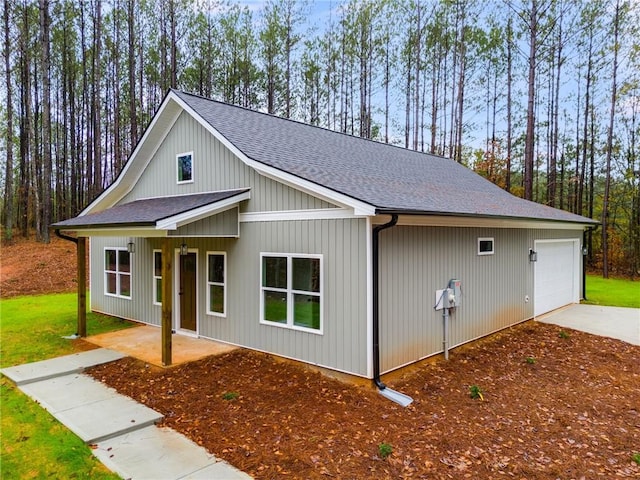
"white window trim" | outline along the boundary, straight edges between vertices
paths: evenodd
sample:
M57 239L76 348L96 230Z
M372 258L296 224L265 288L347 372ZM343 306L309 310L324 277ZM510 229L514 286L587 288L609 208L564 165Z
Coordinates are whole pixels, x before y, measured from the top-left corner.
M130 257L130 272L120 272L118 269L118 259L119 255L117 252L122 251L128 252L126 247L104 247L103 252L103 277L104 281L103 290L105 296L129 300L131 300L133 296L133 265L131 253L129 253ZM116 271L111 270L107 270L106 265L104 264L106 256L106 251L111 250L116 251ZM130 280L130 295L128 296L120 294L121 290L120 279L122 275L128 275ZM116 294L107 291L107 287L108 283L107 276L110 272L116 275Z
M176 155L176 180L177 184L186 184L193 183L195 178L194 165L194 155L192 150L187 152L180 153ZM190 156L191 158L191 180L179 180L180 174L179 176L180 172L179 157Z
M227 253L222 251L207 251L206 254L206 314L208 315L225 318L227 317ZM223 255L223 282L209 282L209 255ZM223 287L223 313L211 311L210 308L210 287L211 285Z
M153 305L161 306L162 303L156 301L157 295L157 284L156 279L162 279L162 275L156 277L155 270L155 259L156 253L160 253L162 255L162 249L154 249L152 255L152 274L153 288L152 286L153 294L152 301Z
M323 264L323 254L302 254L271 252L260 252L260 273L259 277L260 297L260 324L311 333L318 335L323 335L323 329L324 325L323 318L323 282L324 271ZM264 294L265 288L262 284L263 272L264 257L278 257L287 258L287 289L268 287L265 290L282 292L287 294L287 323L272 322L264 319ZM292 258L308 258L319 259L320 265L320 292L312 292L296 290L292 288ZM294 305L293 296L296 294L318 296L320 300L319 329L308 328L294 325L293 308L288 307Z
M494 237L478 237L477 242L477 255L481 256L490 255L494 255L495 251L495 242ZM490 251L482 251L480 250L480 246L481 242L485 242L486 241L490 241L491 243L491 247L492 247Z

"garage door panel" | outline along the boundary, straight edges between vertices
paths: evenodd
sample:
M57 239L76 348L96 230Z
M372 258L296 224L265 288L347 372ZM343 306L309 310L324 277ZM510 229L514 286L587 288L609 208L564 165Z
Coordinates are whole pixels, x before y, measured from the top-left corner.
M578 290L577 282L579 278L578 273L579 266L576 258L577 242L571 241L558 241L556 242L537 242L535 247L538 255L535 267L534 314L539 315L577 301L576 294Z

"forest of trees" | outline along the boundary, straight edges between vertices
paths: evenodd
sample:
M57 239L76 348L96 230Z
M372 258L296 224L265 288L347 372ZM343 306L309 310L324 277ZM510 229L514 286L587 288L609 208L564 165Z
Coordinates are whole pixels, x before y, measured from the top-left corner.
M640 276L640 162L637 143L640 135L640 6L635 0L273 0L257 4L230 0L2 0L3 79L0 83L0 153L5 159L1 181L3 236L7 239L35 230L39 241L48 242L50 223L76 215L117 176L170 87L346 133L453 158L515 195L599 220L603 225L588 234L589 263L604 274Z

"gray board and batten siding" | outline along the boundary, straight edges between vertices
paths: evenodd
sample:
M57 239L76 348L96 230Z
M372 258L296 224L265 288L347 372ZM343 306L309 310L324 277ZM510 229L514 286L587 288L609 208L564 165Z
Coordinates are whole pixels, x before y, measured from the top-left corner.
M189 114L182 112L161 144L138 181L130 192L117 203L121 204L145 198L190 194L241 188L251 188L251 201L242 205L242 212L256 212L331 208L336 206L261 175L239 159L226 147ZM192 151L193 157L193 182L177 184L176 155Z
M443 352L443 326L442 311L434 310L436 290L446 288L449 281L454 278L462 281L462 304L451 313L449 344L451 348L484 336L534 317L534 262L529 261L528 250L534 247L536 239L573 239L581 241L582 230L555 230L398 226L382 232L380 242L380 304L381 372L387 372L436 354ZM491 255L477 255L477 241L478 237L493 237L495 252Z
M187 238L190 251L197 251L197 293L198 335L204 337L267 352L359 376L368 376L367 345L367 277L366 219L332 219L240 223L240 238ZM313 333L260 323L260 252L307 254L322 254L322 334ZM160 325L162 306L153 304L153 249L160 249L160 239L140 239L136 240L136 250L132 257L132 293L131 300L104 295L104 275L92 275L91 292L91 306L93 310L154 325ZM211 251L227 253L227 309L226 318L206 314L206 254ZM104 247L126 247L128 238L92 237L91 242L91 268L93 272L104 272ZM176 237L174 247L179 248L182 239ZM180 313L174 299L174 317Z
M450 160L380 144L172 91L136 151L113 186L84 211L85 215L138 200L246 190L251 192L223 210L165 232L177 250L184 241L197 256L197 335L365 377L372 378L372 225L387 221L391 212L418 218L418 225L402 224L380 233L380 334L381 372L387 372L443 351L442 313L433 309L435 292L454 277L462 281L462 305L451 315L451 348L534 317L535 265L528 259L528 250L544 239L580 240L582 229L593 221L516 198ZM260 323L261 257L261 253L315 255L322 258L322 333L316 333ZM134 233L135 251L131 257L131 299L105 295L104 248L125 248L131 238L124 222L120 233L88 229L91 237L91 309L159 326L162 306L154 304L154 251L162 245L153 226ZM226 316L206 314L207 252L226 253ZM193 181L178 181L177 156L192 153ZM493 237L495 254L477 255L477 238ZM176 298L177 258L174 252L174 323L180 314ZM420 225L421 216L437 215L439 223L428 223Z

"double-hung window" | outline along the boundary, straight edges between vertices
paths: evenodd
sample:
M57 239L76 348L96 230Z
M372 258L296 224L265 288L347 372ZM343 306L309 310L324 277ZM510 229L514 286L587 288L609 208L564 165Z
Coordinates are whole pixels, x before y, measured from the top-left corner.
M105 262L104 266L105 278L105 294L107 295L130 299L131 297L131 256L126 248L105 248Z
M226 254L223 252L207 252L207 313L216 316L226 316Z
M153 281L153 303L157 305L162 305L162 254L161 250L154 250L153 253L154 262Z
M316 333L322 333L322 255L272 254L261 254L261 319L262 323L309 331Z

